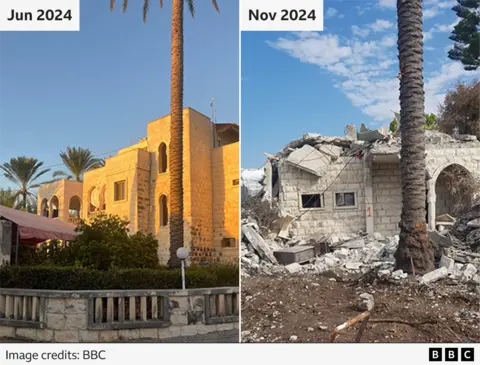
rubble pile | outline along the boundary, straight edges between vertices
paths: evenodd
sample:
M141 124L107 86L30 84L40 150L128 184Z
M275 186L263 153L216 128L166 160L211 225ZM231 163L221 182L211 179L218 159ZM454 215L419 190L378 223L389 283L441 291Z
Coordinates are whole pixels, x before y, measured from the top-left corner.
M373 235L332 235L308 240L284 239L278 237L273 233L264 238L259 233L258 224L251 219L243 219L242 224L242 245L241 250L242 276L247 277L257 275L286 275L290 274L327 276L336 281L351 281L372 273L381 281L400 282L408 277L407 273L395 269L395 263L394 254L398 246L399 236L385 237L377 233ZM464 284L471 283L480 286L480 253L473 252L475 244L469 245L468 238L480 229L476 227L478 222L478 205L473 211L460 218L452 229L452 234L447 229L441 232L431 231L430 235L431 241L435 248L437 259L437 269L418 278L420 283L429 284L444 279L448 280L453 284ZM293 262L283 265L279 264L280 253L287 252L306 252L310 247L313 254L305 258L300 262ZM460 233L465 235L467 242L461 240L457 237ZM323 245L325 252L321 252L317 249L319 244ZM298 250L288 250L294 247Z

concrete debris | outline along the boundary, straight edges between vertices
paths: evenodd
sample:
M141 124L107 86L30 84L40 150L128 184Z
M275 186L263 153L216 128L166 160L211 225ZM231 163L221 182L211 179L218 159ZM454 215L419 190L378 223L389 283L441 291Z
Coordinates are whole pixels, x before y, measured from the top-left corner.
M442 255L439 264L440 267L444 267L447 269L448 273L452 273L455 268L455 261L449 257L445 255Z
M302 266L298 263L294 262L294 263L289 264L285 266L285 269L291 274L297 273L301 271L302 270Z
M299 245L298 246L292 247L277 251L273 253L276 259L280 264L287 265L293 263L302 263L307 262L315 258L315 251L313 246Z
M286 162L298 168L315 175L315 176L322 177L326 169L330 162L331 158L320 152L317 149L307 144L302 147L294 151L287 157Z
M421 277L420 282L423 284L429 284L445 278L448 276L448 271L446 267L441 267L437 269L426 274Z
M366 311L371 311L374 307L374 297L372 294L366 293L362 293L359 297L360 302L358 306L358 309L363 312Z
M473 220L472 220L467 223L467 226L473 228L480 228L480 218L478 218Z
M245 238L259 255L262 259L267 260L271 263L276 264L277 260L270 249L265 243L265 242L258 232L256 231L254 227L245 224L242 228L242 234Z
M258 169L241 169L241 181L242 197L242 201L248 197L258 197L263 191L264 187L263 183L265 178L265 173L263 168Z

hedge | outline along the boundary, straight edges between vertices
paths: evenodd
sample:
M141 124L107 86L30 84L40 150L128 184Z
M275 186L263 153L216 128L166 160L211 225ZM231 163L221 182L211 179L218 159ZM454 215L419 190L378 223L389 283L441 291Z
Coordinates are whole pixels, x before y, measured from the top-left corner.
M131 269L100 271L100 270L78 267L38 266L19 266L13 265L0 268L0 288L16 288L44 290L94 290L135 289L181 289L181 270L164 268L152 269ZM186 269L186 288L202 288L232 286L239 287L239 273L238 266L222 265L202 266L193 266Z

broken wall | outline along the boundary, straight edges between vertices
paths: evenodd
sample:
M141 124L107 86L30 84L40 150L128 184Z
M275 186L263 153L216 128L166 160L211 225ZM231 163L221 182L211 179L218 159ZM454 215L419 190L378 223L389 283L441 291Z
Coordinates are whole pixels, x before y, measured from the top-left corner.
M402 193L401 172L399 163L387 163L383 164L372 164L372 178L373 200L373 212L374 230L385 236L389 236L397 234L399 230L398 225L400 220L402 205Z
M291 224L291 232L296 236L307 238L315 233L328 234L336 232L355 233L366 231L365 206L364 160L350 157L341 157L337 160L330 163L324 171L323 177L319 177L295 167L283 161L279 163L280 188L279 203L282 210L293 216L302 216ZM307 209L301 207L302 194L323 194L323 207ZM355 193L355 206L345 207L340 207L335 204L335 193Z

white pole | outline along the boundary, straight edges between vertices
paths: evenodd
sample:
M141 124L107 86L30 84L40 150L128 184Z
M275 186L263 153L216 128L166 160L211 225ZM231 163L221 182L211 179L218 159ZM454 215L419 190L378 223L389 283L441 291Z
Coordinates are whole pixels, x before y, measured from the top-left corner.
M185 273L184 260L181 260L181 264L182 278L182 289L185 290Z

